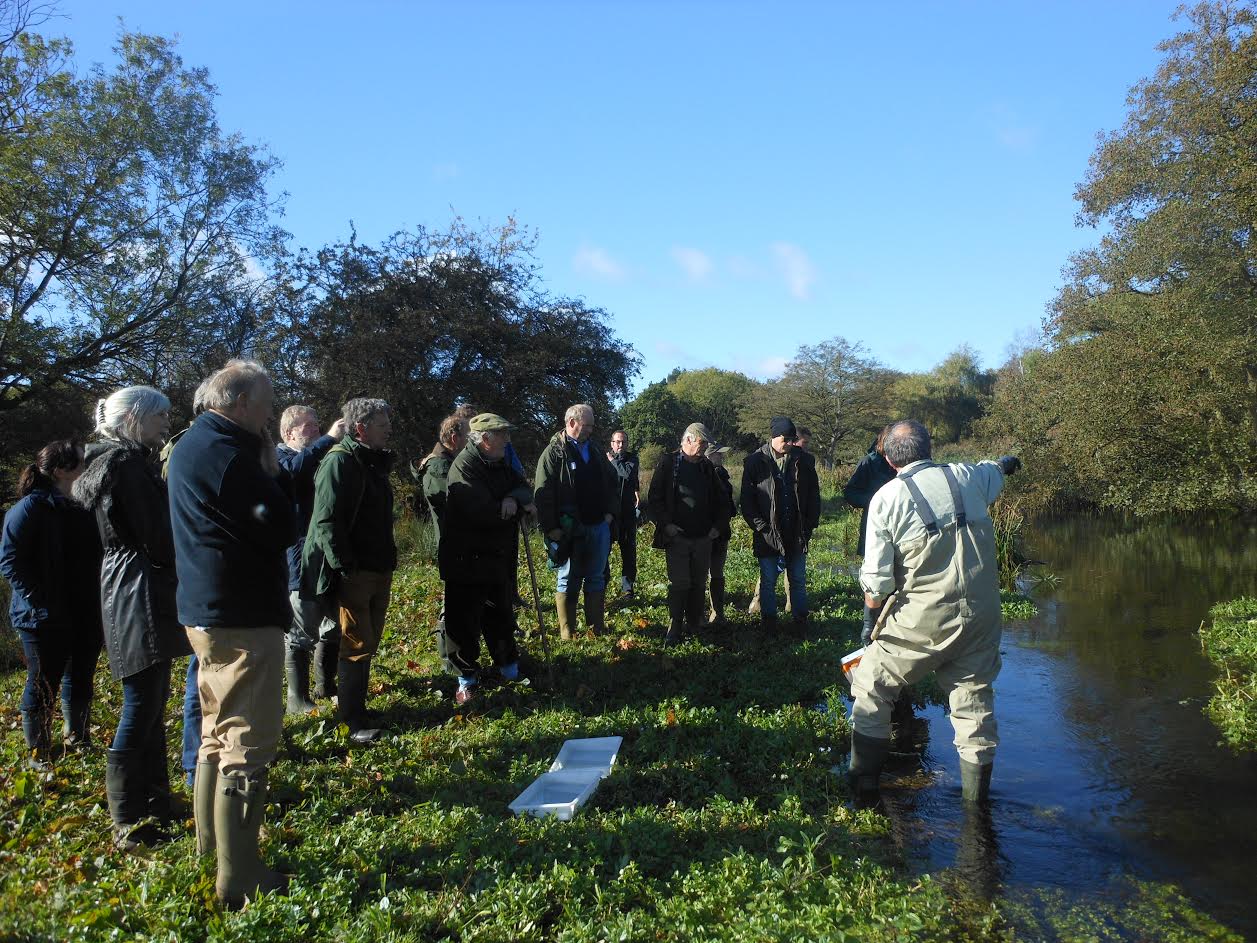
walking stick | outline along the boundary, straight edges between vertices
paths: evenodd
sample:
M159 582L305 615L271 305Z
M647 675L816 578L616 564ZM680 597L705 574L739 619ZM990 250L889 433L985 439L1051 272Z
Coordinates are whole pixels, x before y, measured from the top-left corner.
M545 630L536 575L527 529L522 515L519 521L520 533L530 578L537 622L547 667L547 680L549 688L553 690L555 686L553 663L548 637Z

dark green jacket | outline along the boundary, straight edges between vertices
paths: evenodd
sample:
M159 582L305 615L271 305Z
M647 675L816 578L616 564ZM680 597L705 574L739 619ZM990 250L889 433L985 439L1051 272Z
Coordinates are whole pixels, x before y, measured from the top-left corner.
M673 522L676 500L675 476L679 463L687 459L678 451L665 454L660 460L651 479L648 495L648 506L655 528L652 546L658 549L666 549L670 540L666 532L666 527ZM712 513L711 527L717 530L719 535L727 535L729 528L729 520L732 508L730 494L721 481L713 464L703 457L697 463L708 485L708 505Z
M742 515L753 531L753 552L757 558L781 555L789 556L805 548L819 522L820 510L820 493L814 458L803 450L794 449L788 452L785 474L778 467L769 443L748 455L744 462L740 499ZM793 481L792 503L797 513L791 526L785 527L782 511L787 502L785 487L787 479Z
M521 509L533 501L533 493L527 482L506 459L487 462L474 444L469 442L450 464L438 558L441 577L446 582L482 584L513 580L516 567L516 539L517 519L502 520L501 503L507 496L514 497Z
M393 497L389 473L395 455L391 451L369 449L351 436L347 436L326 454L318 468L315 479L314 506L303 552L301 593L304 599L322 596L334 589L338 577L360 570L389 573L396 567L397 553L393 532Z
M574 461L581 461L574 448L567 441L566 433L560 430L542 452L538 462L535 480L536 489L535 498L540 526L543 534L561 528L561 514L573 512L577 505L573 472L571 466ZM589 445L590 460L599 471L598 478L603 484L599 502L607 514L617 518L620 510L620 496L617 475L600 447L592 441Z
M439 541L446 503L449 471L456 456L442 445L438 450L428 455L419 466L419 475L423 494L436 529Z

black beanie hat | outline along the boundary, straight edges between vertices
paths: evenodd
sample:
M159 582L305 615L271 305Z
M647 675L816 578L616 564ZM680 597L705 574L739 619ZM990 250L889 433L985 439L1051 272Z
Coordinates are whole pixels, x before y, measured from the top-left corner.
M797 436L795 425L788 417L782 416L774 416L771 420L770 426L771 430L771 437L784 436L788 439L793 439Z

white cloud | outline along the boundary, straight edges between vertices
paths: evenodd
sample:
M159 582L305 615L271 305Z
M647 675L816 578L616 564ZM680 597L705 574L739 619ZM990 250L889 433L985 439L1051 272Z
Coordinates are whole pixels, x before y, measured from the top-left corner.
M776 377L782 374L789 362L789 358L782 356L770 356L760 360L755 369L755 374L761 378Z
M779 273L783 278L791 295L799 300L808 300L812 286L817 278L817 273L814 265L805 251L799 246L785 242L773 243L772 250Z
M692 281L699 282L706 280L713 271L714 265L710 256L702 250L695 248L678 246L672 249L671 254L674 260Z
M609 280L618 281L624 279L626 272L625 267L611 256L606 250L599 247L584 245L575 254L572 261L573 268L578 272Z

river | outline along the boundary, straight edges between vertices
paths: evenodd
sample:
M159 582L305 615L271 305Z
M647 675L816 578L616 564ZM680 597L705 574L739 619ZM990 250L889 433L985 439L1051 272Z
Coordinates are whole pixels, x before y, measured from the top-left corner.
M903 788L888 790L888 807L912 867L957 879L967 889L1031 901L1046 894L1069 901L1115 901L1130 892L1131 879L1175 883L1202 911L1253 940L1257 935L1257 754L1233 755L1201 711L1212 692L1213 667L1202 655L1197 630L1214 602L1257 593L1257 524L1130 523L1101 518L1078 517L1037 523L1026 534L1026 550L1059 579L1055 586L1035 589L1039 615L1005 628L1002 671L996 689L1001 741L994 774L990 817L966 816L959 800L958 768L949 720L940 706L920 710L912 735L925 777L903 777Z

